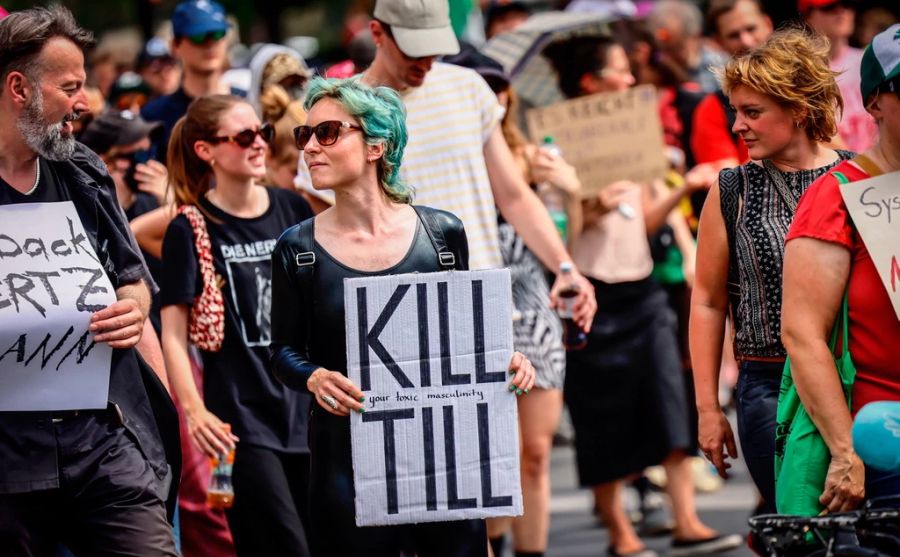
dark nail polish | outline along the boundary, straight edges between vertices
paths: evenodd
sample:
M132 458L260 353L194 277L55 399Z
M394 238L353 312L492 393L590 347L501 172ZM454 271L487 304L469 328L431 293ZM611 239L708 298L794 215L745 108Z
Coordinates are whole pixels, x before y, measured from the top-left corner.
M516 389L515 385L510 385L509 387L509 391L511 392L515 390Z

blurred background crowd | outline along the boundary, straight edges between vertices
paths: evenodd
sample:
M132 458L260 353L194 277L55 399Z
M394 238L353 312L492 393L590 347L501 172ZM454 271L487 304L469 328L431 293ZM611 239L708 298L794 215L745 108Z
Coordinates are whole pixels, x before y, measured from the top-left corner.
M608 324L617 336L630 334L626 320L639 306L655 317L666 315L658 308L668 306L677 317L676 323L649 321L641 326L673 329L676 343L659 349L644 381L670 385L665 400L676 400L666 439L646 445L655 453L630 455L618 447L615 462L597 466L590 446L578 446L581 484L595 487L595 512L614 532L611 554L645 555L630 522L634 519L641 534L675 531L688 542L673 545L672 555L691 555L732 549L743 541L710 530L697 517L691 492L719 490L723 482L705 459L699 457L696 406L688 347L689 303L697 272L695 239L702 207L721 170L748 163L751 153L735 131L735 113L718 81L728 60L762 44L779 26L804 25L828 40L828 58L843 100L843 113L828 146L840 153L866 151L877 140L877 128L859 93L862 52L875 35L900 21L900 6L889 0L656 0L510 0L449 0L450 19L462 51L443 60L477 71L505 109L501 130L519 168L534 187L568 241L577 267L593 278L601 310L614 314ZM69 0L64 3L99 40L86 59L91 112L76 122L80 140L102 156L116 184L117 194L154 274L160 275L163 234L172 215L156 210L174 203L166 157L170 136L193 99L215 93L245 97L261 121L274 127L274 139L248 128L247 147L260 135L267 143L265 184L300 193L316 214L334 200L308 185L293 130L307 121L303 101L313 76L350 77L367 69L377 54L371 23L374 0L268 0L263 2L194 0L177 4L172 1ZM665 181L644 192L609 189L598 199L599 207L577 207L579 183L571 167L539 153L541 138L530 135L523 115L526 109L599 92L623 91L635 85L655 86L669 167ZM532 507L547 514L549 444L571 442L572 426L556 427L561 410L565 356L559 343L545 345L525 339L545 369L543 389L558 393L540 408L523 409L523 435L537 441L524 447L523 484L530 481ZM571 385L591 374L572 369L600 369L621 354L602 354L589 350L569 352L565 399L578 432L627 446L629 440L616 435L660 435L656 424L619 431L597 407L603 406L615 417L616 403L648 405L639 389L606 385L608 400L587 402L581 395L596 387L588 383ZM180 497L181 542L184 555L229 555L234 551L224 515L207 507L205 457L184 441L185 466ZM576 248L599 241L591 210L616 207L626 225L642 207L649 241L640 229L627 239L629 250L648 253L653 276L664 292L601 290L601 286L644 278L642 262L596 260ZM499 232L504 264L521 270L520 277L543 277L547 271L523 255L522 243L501 217ZM739 370L730 344L712 336L717 351L724 347L715 404L729 409ZM540 552L546 544L547 521L533 518L511 529L515 538ZM494 550L500 555L509 523L489 524ZM523 315L533 323L544 319L551 336L560 339L559 322L536 311ZM627 516L620 502L623 475L637 497ZM658 491L667 488L673 512L664 512ZM4 4L9 11L31 7L31 2L13 1ZM632 478L629 474L645 464L662 464ZM160 332L159 299L151 321ZM661 370L675 366L675 379ZM616 400L626 390L635 399ZM679 449L656 454L658 446ZM608 276L612 269L629 276ZM228 140L241 144L239 134Z

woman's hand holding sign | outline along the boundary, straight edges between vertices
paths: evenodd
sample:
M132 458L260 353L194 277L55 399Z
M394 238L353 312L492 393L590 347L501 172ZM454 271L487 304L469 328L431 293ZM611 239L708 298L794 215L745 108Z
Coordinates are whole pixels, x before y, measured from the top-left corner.
M364 403L365 398L361 390L347 377L340 373L320 368L313 372L307 381L307 388L321 407L332 414L340 416L348 416L351 411L364 412Z
M320 407L332 414L339 416L348 416L353 410L363 414L365 410L365 397L360 389L347 377L340 373L320 368L313 372L307 381L307 388L314 396ZM510 362L508 371L512 378L508 389L518 395L526 394L533 388L535 381L535 370L530 361L521 353L515 351Z
M521 352L514 352L509 367L509 374L514 374L509 387L509 391L515 391L516 395L526 394L533 388L535 380L535 370L531 362Z

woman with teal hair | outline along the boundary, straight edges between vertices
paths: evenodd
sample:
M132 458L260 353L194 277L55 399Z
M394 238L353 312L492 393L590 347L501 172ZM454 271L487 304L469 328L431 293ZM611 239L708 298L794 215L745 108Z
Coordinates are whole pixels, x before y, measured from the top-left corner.
M399 178L399 168L407 138L404 107L397 93L385 87L370 88L353 80L314 79L306 99L307 125L295 128L296 146L303 151L315 189L332 189L336 201L331 208L285 231L273 253L272 349L274 374L289 387L309 392L315 398L310 420L311 477L310 494L310 542L313 555L356 555L397 557L403 553L464 557L488 554L484 520L473 520L362 528L356 527L349 413L365 411L363 393L347 376L343 279L445 270L431 236L439 231L454 260L452 269L468 269L468 244L462 222L451 213L410 204L412 192ZM510 364L513 390L522 395L534 386L534 369L526 358L516 352Z

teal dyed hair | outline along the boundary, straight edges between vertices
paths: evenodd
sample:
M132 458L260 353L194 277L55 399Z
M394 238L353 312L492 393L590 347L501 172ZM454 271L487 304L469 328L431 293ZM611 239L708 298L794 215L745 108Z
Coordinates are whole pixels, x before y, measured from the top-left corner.
M352 78L342 79L316 77L311 80L304 106L307 112L319 101L326 98L332 98L342 106L344 110L359 122L366 143L372 145L384 144L384 154L378 162L378 175L383 191L392 201L400 203L410 203L412 199L412 191L400 180L399 169L408 136L405 122L406 112L401 99L393 89L386 87L369 87Z

